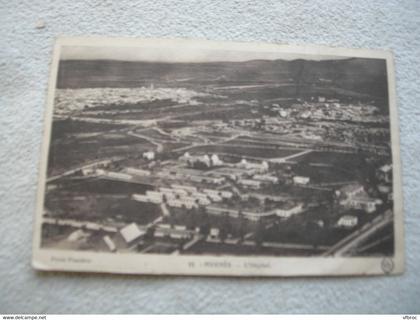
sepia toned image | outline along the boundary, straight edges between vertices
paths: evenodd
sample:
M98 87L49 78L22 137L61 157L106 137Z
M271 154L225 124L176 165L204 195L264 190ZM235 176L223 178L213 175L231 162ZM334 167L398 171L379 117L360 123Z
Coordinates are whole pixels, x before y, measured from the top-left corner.
M57 41L52 67L34 239L34 266L39 269L133 273L231 275L320 275L401 273L403 269L402 205L397 115L392 55L384 51L359 50L182 40L86 39L68 38Z

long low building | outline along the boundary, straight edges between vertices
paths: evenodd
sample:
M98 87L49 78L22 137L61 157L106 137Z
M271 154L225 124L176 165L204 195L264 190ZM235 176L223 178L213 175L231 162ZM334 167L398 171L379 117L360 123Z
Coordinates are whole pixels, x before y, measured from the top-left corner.
M339 227L348 228L352 228L358 225L358 217L356 216L349 215L345 215L341 217L340 218L337 222L337 226Z
M129 167L124 170L129 174L131 174L139 176L150 176L151 174L152 173L148 170L147 170L140 169L134 168Z
M301 203L297 203L299 204L295 204L289 205L283 208L275 209L275 214L280 217L284 218L288 218L293 215L301 213L303 210L303 204Z
M221 202L223 200L222 197L221 197L218 195L212 195L214 194L207 196L209 197L211 201L216 202Z
M197 192L197 188L193 186L182 185L176 184L172 184L171 187L176 190L184 190L190 192Z
M299 176L294 176L293 179L294 184L301 185L305 185L309 183L310 179L309 177Z
M142 194L134 194L132 195L132 199L136 201L149 203L160 204L163 202L163 195L161 194L156 194L152 192L150 195L150 193Z
M243 186L247 188L257 189L261 188L263 184L262 181L250 179L242 179L238 180L238 183Z
M232 192L228 191L221 191L220 193L223 198L228 199L232 198L233 194Z
M264 175L258 174L257 174L253 176L254 181L255 180L259 180L267 182L276 183L280 182L279 181L278 177L277 177L270 175L266 174Z
M149 197L147 195L139 194L133 194L132 197L133 200L141 202L149 202Z
M257 221L263 218L277 216L283 218L288 218L294 215L299 214L303 212L303 203L289 203L280 208L276 208L269 211L262 212L254 211L256 212L250 211L241 211L243 216L247 219L253 221ZM239 209L231 209L214 206L207 207L207 212L211 214L218 215L222 215L227 213L230 216L235 218L239 217Z
M208 195L217 195L219 194L219 190L211 189L205 189L202 191Z

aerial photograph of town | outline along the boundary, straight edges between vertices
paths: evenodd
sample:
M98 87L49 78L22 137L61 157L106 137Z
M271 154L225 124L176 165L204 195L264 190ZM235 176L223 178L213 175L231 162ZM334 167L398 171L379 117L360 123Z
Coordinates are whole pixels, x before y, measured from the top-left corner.
M394 251L392 158L386 61L381 59L324 57L320 59L286 58L227 61L220 54L220 61L162 61L110 59L60 59L55 94L45 191L41 243L42 248L95 252L184 255L272 256L276 257L341 256L392 256Z

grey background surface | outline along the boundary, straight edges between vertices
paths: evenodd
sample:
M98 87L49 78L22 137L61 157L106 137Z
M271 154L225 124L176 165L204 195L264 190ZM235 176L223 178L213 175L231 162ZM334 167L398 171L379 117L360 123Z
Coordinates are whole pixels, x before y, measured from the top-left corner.
M110 1L12 1L0 0L0 251L0 313L8 312L59 313L67 312L88 313L251 313L315 312L396 313L420 312L420 211L420 125L420 0L391 1L331 1L241 1L219 0L197 1L130 0ZM302 279L258 279L81 275L64 273L38 274L30 266L32 227L35 204L40 145L42 138L44 110L51 49L56 35L84 35L159 37L182 37L219 40L253 41L392 49L396 59L397 89L401 128L401 152L403 167L406 238L406 274L397 277ZM44 28L37 28L40 19L45 23Z

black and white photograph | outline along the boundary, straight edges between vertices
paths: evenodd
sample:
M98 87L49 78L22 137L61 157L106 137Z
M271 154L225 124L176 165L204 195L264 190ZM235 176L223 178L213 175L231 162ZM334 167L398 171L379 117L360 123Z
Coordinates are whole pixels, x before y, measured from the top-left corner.
M153 40L73 39L57 42L52 68L41 171L34 243L34 266L39 269L174 274L271 275L387 274L403 272L402 205L398 132L391 56L388 52L321 48L292 47L270 44L241 44L186 40Z

